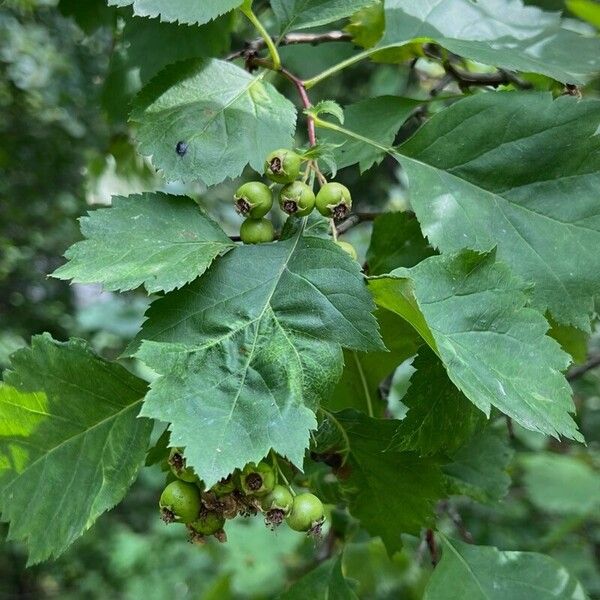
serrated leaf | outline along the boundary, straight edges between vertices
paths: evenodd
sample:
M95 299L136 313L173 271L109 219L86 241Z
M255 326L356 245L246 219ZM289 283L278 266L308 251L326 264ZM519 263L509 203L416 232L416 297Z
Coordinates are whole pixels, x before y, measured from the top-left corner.
M237 177L248 163L258 172L262 172L264 159L272 151L278 148L292 146L296 120L296 111L292 103L281 95L272 85L263 82L264 74L252 75L235 65L225 61L214 59L201 59L182 62L166 68L146 86L135 100L130 120L136 124L140 153L152 156L153 164L162 171L167 179L188 181L200 179L208 185L214 185L229 177Z
M422 235L419 224L414 215L406 212L391 212L379 216L374 220L370 242L366 257L369 275L382 275L400 267L411 267L436 253Z
M507 472L507 468L512 460L514 453L510 446L507 434L488 426L484 431L476 435L454 454L452 462L443 466L443 471L448 476L449 490L451 494L468 496L481 503L496 503L507 495L510 486L511 480Z
M540 509L553 514L576 515L586 515L597 514L600 509L600 475L590 466L584 462L572 456L547 453L522 455L520 461L524 468L524 485L528 498Z
M402 125L422 102L412 99L393 96L380 96L362 101L344 108L345 122L345 127L360 136L364 135L384 146L389 146L393 144L396 134ZM339 170L358 163L361 173L365 172L375 164L381 162L385 154L385 150L365 143L357 139L349 139L343 134L332 131L325 131L318 137L323 142L333 144L337 146L333 152Z
M65 254L69 262L55 271L53 276L62 279L70 279L78 283L100 283L108 290L132 290L143 284L150 293L175 289L195 279L207 269L215 257L230 249L234 244L217 224L189 198L156 192L126 197L115 197L111 208L95 210L80 220L82 233L87 239L73 245Z
M342 572L342 562L341 557L329 559L310 571L299 580L293 584L290 588L279 597L279 600L305 600L309 598L312 600L358 600L358 597L349 585Z
M230 32L234 23L229 14L199 27L191 26L183 27L173 23L162 22L157 19L147 19L132 17L126 19L122 35L122 40L126 47L126 66L139 68L141 82L146 83L165 67L176 62L193 58L220 56L226 53L230 46Z
M344 371L330 398L324 403L329 410L338 411L348 408L353 408L366 412L372 411L375 417L383 417L387 407L386 403L382 401L379 391L379 387L386 377L391 375L396 367L402 362L415 354L421 341L418 335L405 321L393 313L379 309L375 314L380 326L387 352L359 352L348 350L344 351Z
M433 117L409 140L398 148L386 148L402 165L409 179L411 203L429 241L442 252L456 252L466 247L483 251L496 247L499 260L506 262L525 281L535 284L532 293L533 306L543 312L549 309L556 321L589 331L589 314L593 311L592 298L600 293L600 279L594 275L600 270L600 256L594 250L600 242L600 209L597 199L600 188L600 101L581 101L564 96L554 100L546 93L488 93L463 99ZM360 136L360 142L382 149L381 144L367 136ZM357 140L356 134L332 123L337 131Z
M561 82L579 84L584 83L600 71L600 39L593 36L587 37L561 27L560 13L546 12L536 7L523 5L521 0L459 0L423 0L419 2L407 2L403 0L385 0L385 32L383 38L377 46L378 50L403 46L417 40L422 43L428 41L435 42L455 54L478 62L511 70L544 74Z
M12 370L5 372L5 383L0 385L0 509L4 520L10 521L9 539L27 541L30 565L60 555L69 545L90 527L99 516L120 501L133 481L144 459L152 426L152 422L137 417L147 385L115 363L109 363L96 356L82 341L57 342L46 334L32 338L32 347L17 351L12 357Z
M409 388L402 401L408 408L408 414L400 423L393 439L392 448L400 450L413 450L422 455L434 455L439 453L452 454L467 442L485 424L485 415L469 401L461 391L457 389L449 379L443 364L431 349L424 346L413 363L416 371L411 378Z
M570 388L561 372L568 366L569 360L556 341L546 336L548 324L541 314L525 306L528 299L521 281L515 278L505 265L495 262L494 254L479 255L471 251L452 256L434 256L409 269L397 269L389 275L371 279L369 286L379 306L396 312L412 323L442 360L453 383L479 408L488 416L493 405L528 429L552 435L562 435L579 441L582 437L569 413L574 411Z
M283 35L292 29L304 29L326 24L346 17L363 7L373 2L373 0L271 0L271 5L280 25L280 34Z
M342 125L344 122L344 112L341 106L336 102L332 100L322 100L315 105L305 110L306 114L313 116L318 116L321 114L328 114L334 116Z
M373 0L372 4L354 13L351 17L345 29L352 37L354 43L364 48L372 48L381 38L385 30L385 17L383 5L383 0Z
M388 419L376 419L354 410L346 410L327 417L332 421L332 427L343 428L342 440L348 447L342 485L348 500L350 513L358 519L371 535L380 535L390 554L401 548L401 533L418 535L422 527L432 525L435 503L444 496L443 475L435 459L423 458L412 452L399 452L388 450L399 421ZM329 450L343 452L343 448L335 446Z
M559 563L549 556L531 552L501 551L491 546L474 546L441 535L443 548L442 559L433 572L424 593L424 600L447 600L452 597L464 600L530 600L584 600L587 596L580 583Z
M202 24L212 20L221 15L240 6L244 0L178 0L174 2L170 0L108 0L108 6L124 7L132 5L135 16L158 17L163 21L187 24Z
M135 344L143 343L137 356L163 376L151 385L142 413L171 423L171 445L185 447L188 462L209 486L248 462L262 459L271 448L301 466L310 431L316 424L314 413L321 399L327 396L340 375L341 359L340 345L365 350L383 348L372 313L372 302L361 277L359 265L332 241L313 237L302 237L299 232L294 238L272 244L238 247L216 261L204 276L182 289L156 301L147 312L148 318Z

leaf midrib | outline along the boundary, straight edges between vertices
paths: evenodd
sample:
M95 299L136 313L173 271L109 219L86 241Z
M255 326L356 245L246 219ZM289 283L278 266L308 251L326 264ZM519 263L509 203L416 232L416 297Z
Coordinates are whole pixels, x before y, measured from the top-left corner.
M64 446L71 443L75 440L85 436L95 429L111 421L117 419L131 409L143 402L143 397L127 405L117 412L110 415L95 423L90 427L79 432L65 439L55 446L47 450L31 463L22 471L16 474L14 478L9 481L2 489L3 492L13 486L23 476L39 462L45 460L54 453ZM3 438L0 435L0 440Z

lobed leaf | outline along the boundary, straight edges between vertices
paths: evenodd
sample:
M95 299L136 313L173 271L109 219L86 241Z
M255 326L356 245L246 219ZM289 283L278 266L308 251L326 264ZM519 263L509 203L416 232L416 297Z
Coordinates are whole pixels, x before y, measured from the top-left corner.
M174 2L170 0L108 0L108 6L124 7L132 5L135 16L158 17L163 21L170 22L177 22L183 24L202 24L212 20L219 16L240 6L244 0L178 0Z
M78 283L101 283L108 290L132 290L143 284L150 293L178 288L199 276L207 269L215 257L227 251L234 245L219 226L199 207L189 198L156 192L126 197L115 197L111 208L95 210L80 220L82 233L87 239L73 245L64 256L70 261L55 271L52 276L62 279L70 279Z
M136 124L140 153L152 156L153 164L162 171L168 180L201 180L208 185L217 184L229 177L238 177L248 162L257 172L263 172L263 160L272 151L281 147L292 147L296 120L296 111L293 105L270 84L262 82L266 72L254 76L230 62L214 59L201 59L181 62L166 68L146 86L135 100L130 120Z
M114 363L109 363L96 356L82 341L56 342L47 334L33 338L31 347L17 351L12 357L12 370L5 372L5 382L0 385L0 509L4 520L10 521L9 539L27 541L30 565L59 555L76 539L87 530L102 513L110 509L122 499L143 463L152 427L151 421L137 418L147 384Z
M569 360L556 341L546 335L548 324L541 314L526 306L527 298L523 285L504 264L494 262L494 254L480 255L470 251L454 256L434 256L409 269L396 269L391 274L370 280L370 288L378 304L401 315L412 324L441 359L452 382L480 409L488 416L493 405L528 429L554 435L562 435L579 441L582 437L569 413L574 411L570 388L561 372L568 366Z
M407 2L403 0L386 0L384 5L385 15L385 33L376 48L380 50L403 46L415 41L436 43L456 55L482 63L516 71L539 73L565 83L582 84L600 72L600 39L595 36L585 36L561 26L560 13L547 12L533 6L525 6L521 0L424 0L417 2Z
M359 266L332 241L314 237L302 237L300 230L294 237L272 244L238 247L215 262L205 275L191 284L153 303L147 314L148 318L132 349L141 346L137 355L162 376L153 384L141 414L171 423L171 444L186 447L186 458L209 486L248 462L260 460L272 449L301 467L310 432L316 425L314 413L322 398L327 397L340 374L342 346L363 350L382 350L371 299L363 283Z

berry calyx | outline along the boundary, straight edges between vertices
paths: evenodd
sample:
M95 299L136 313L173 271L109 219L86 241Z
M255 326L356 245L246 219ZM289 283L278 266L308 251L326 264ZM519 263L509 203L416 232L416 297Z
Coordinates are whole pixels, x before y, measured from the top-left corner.
M243 492L248 495L259 496L263 496L271 492L275 485L275 475L271 466L261 461L257 466L255 463L249 463L242 472L240 479L241 487Z
M198 517L201 507L201 501L200 492L196 485L179 480L175 480L167 485L160 496L159 505L161 512L161 518L168 523L176 522L189 523L193 521Z
M271 210L273 203L272 191L262 182L252 181L244 184L238 188L234 195L234 199L236 211L242 216L251 218L258 219L264 216Z
M303 493L294 497L291 511L287 517L286 522L291 529L302 532L311 532L318 533L324 520L324 510L321 501L314 495L310 493Z
M295 181L281 188L279 199L279 203L282 210L287 214L302 217L306 216L311 213L315 205L316 198L314 193L308 185L300 181Z
M268 220L263 218L261 219L248 219L241 225L240 232L241 241L246 244L250 244L267 243L273 241L274 237L274 229L272 223Z
M173 474L180 480L191 483L197 481L197 477L192 467L187 467L185 458L181 449L177 448L172 448L168 459L168 463Z
M293 496L288 488L278 484L273 489L269 494L262 499L261 507L265 514L265 524L273 529L281 524L284 520L286 516L291 510L293 502Z
M339 220L347 216L351 210L352 204L351 194L347 187L336 182L325 183L316 196L316 208L323 216Z
M298 178L302 162L302 158L297 154L291 150L285 149L278 149L268 155L265 161L265 175L270 179L278 183L289 183Z
M200 536L204 536L213 535L222 530L225 523L225 519L222 515L215 511L203 511L198 518L189 524L189 529Z
M357 252L353 245L349 243L344 241L339 240L336 242L338 246L346 252L356 261L358 257Z

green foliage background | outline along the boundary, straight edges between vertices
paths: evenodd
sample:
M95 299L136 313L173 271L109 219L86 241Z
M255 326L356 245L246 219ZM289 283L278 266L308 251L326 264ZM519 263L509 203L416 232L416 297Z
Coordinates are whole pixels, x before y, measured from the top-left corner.
M208 190L200 184L165 183L136 152L127 115L135 94L166 64L202 55L221 57L230 50L225 32L232 28L231 45L235 50L256 34L244 23L227 15L210 26L214 29L201 40L173 25L134 19L129 8L108 8L103 0L89 0L84 7L75 0L7 0L0 7L0 370L8 366L8 355L26 343L32 335L47 331L59 340L74 336L89 339L94 349L107 359L118 356L139 329L148 302L144 293L134 292L118 296L91 286L69 287L66 282L45 277L63 263L63 251L81 238L76 221L91 204L107 204L112 196L152 190L190 194L233 235L238 225L229 205L233 182ZM2 595L9 598L139 598L252 599L274 598L313 567L323 550L283 529L272 535L259 521L232 524L227 546L188 547L180 532L164 526L156 516L156 502L164 477L156 467L144 469L125 501L104 516L58 560L25 569L26 553L19 543L1 542L0 555ZM462 495L438 505L439 528L454 539L466 528L477 544L545 553L569 569L592 598L600 598L600 371L591 371L574 383L579 425L588 447L514 426L514 435L509 444L496 432L506 430L504 418L497 418L494 431L477 447L481 454L451 449L452 463L444 467ZM406 536L404 548L390 559L382 543L334 513L332 527L356 529L340 563L326 562L321 564L319 585L344 574L356 582L355 593L362 599L420 598L432 571L427 552L419 537ZM434 64L425 64L418 74L406 64L361 63L315 89L314 100L334 98L343 105L383 95L422 97L443 74ZM360 212L407 207L406 182L394 157L377 151L362 158L365 168L378 159L383 164L362 174L356 168L342 170L339 178L353 190ZM352 54L348 41L324 45L281 48L282 59L299 76L310 76ZM391 406L398 417L429 393L425 379L414 380L402 404L411 368L406 363L391 382ZM557 325L553 335L578 362L600 350L600 338L596 332L587 339ZM400 258L389 257L377 275L402 265L398 278L441 279L414 266L422 257L419 246ZM426 471L439 466L420 462L422 504L437 497ZM348 236L365 257L370 225L356 226ZM355 445L351 461L368 461L367 449L378 442L374 436ZM421 122L417 113L403 125L395 142L406 140ZM410 442L423 450L433 443L425 425ZM326 498L328 484L316 465L311 476ZM392 349L399 361L416 353L410 343ZM422 159L418 138L399 151ZM593 80L583 89L586 97L600 96L600 80ZM565 9L561 0L526 2L549 9ZM415 361L424 369L437 369L423 349ZM396 495L394 509L399 515L413 499ZM396 472L412 473L412 464L398 464L393 454L389 459ZM465 440L478 428L477 417L465 424ZM385 516L373 514L373 526L385 532ZM343 419L350 429L361 419L350 411ZM360 105L346 114L348 128L360 113ZM285 15L264 13L275 31L276 16L285 24ZM509 484L501 468L505 464L512 481L507 497L499 502ZM145 45L146 52L130 51L129 40ZM369 361L359 353L348 349L346 359ZM381 469L381 482L387 475L386 464L369 465L370 470ZM444 538L444 548L463 549L460 543ZM178 42L155 47L156 36ZM573 0L571 17L586 8ZM384 279L371 283L381 289L394 283ZM345 407L334 394L331 410ZM385 309L402 314L402 307L381 304ZM294 89L286 83L280 88L291 98ZM540 89L551 89L554 84L541 78ZM411 222L397 223L410 236ZM478 493L480 504L465 498ZM457 392L457 407L466 398ZM302 580L309 591L314 582ZM354 382L342 380L349 390Z

